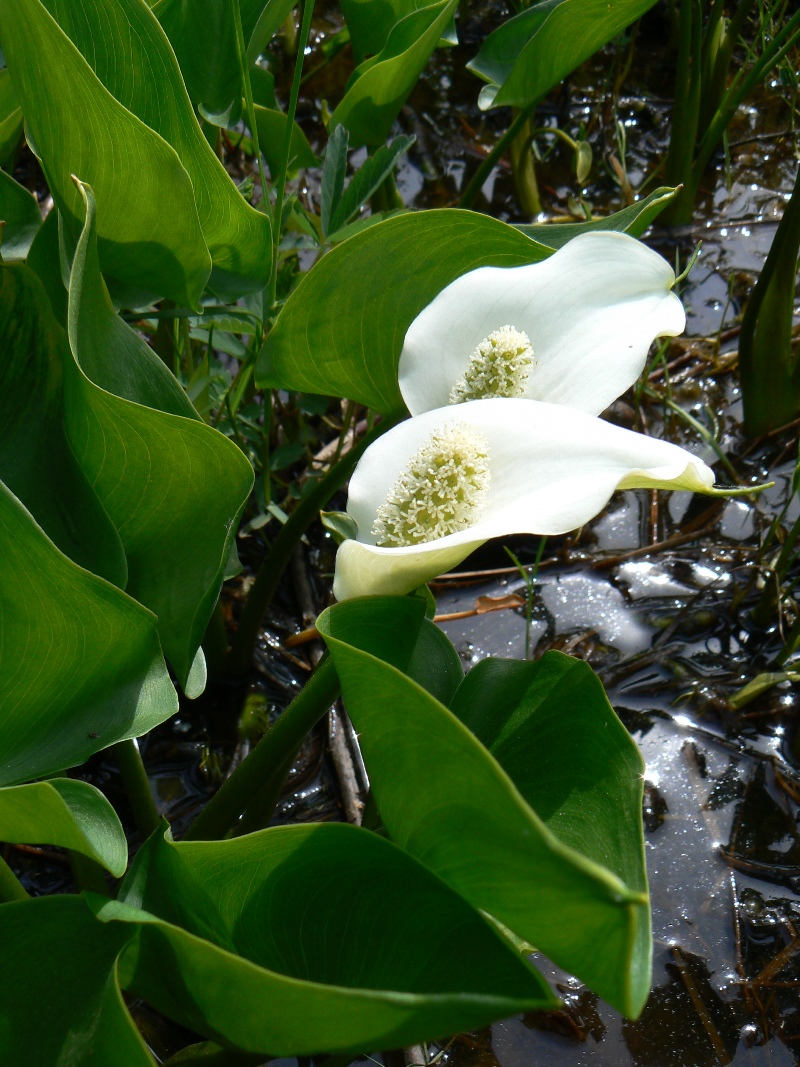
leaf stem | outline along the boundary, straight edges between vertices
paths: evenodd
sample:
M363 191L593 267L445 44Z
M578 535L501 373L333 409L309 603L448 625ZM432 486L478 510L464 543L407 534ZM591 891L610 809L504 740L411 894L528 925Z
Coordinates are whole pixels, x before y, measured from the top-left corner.
M308 733L336 700L340 692L340 682L332 660L326 655L306 685L226 782L191 826L185 836L185 840L210 840L222 838L252 801L263 796L265 791L279 790L300 746Z
M241 7L240 0L235 0L233 7L237 52L248 120L262 188L262 197L268 209L268 190L259 143L259 138L254 108L252 88L246 56L246 47L244 39L241 17Z
M148 777L136 740L130 739L115 743L111 748L119 768L137 828L143 837L147 838L159 827L161 819L152 794Z
M0 855L0 903L8 903L16 901L29 899L30 895L25 889L6 861Z
M469 182L460 200L460 208L471 208L479 192L494 166L504 154L535 110L535 102L519 112L506 131L483 161Z
M384 419L334 464L311 492L301 500L279 532L259 570L246 601L228 659L227 673L240 677L248 669L264 614L271 601L281 577L290 559L294 548L318 513L348 478L366 448L394 424L397 419Z

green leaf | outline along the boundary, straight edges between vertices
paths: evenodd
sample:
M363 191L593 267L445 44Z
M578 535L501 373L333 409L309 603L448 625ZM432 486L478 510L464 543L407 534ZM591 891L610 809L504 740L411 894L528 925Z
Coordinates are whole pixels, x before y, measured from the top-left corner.
M94 231L95 207L91 189L82 187L86 198L86 224L76 251L69 291L69 335L74 361L67 376L66 415L71 446L120 535L128 563L128 592L158 615L158 628L164 650L184 687L219 593L240 515L253 484L253 469L236 445L214 429L197 420L192 409L167 370L141 338L115 314L99 271Z
M613 4L605 0L544 0L507 21L485 39L478 55L466 66L489 84L480 94L479 105L482 109L507 105L523 108L535 103L582 63L653 6L656 0L616 0Z
M0 221L5 223L0 234L0 256L5 261L26 259L35 235L43 222L36 198L4 172L0 169Z
M344 97L331 116L330 125L333 129L340 123L349 129L352 147L383 144L390 134L392 125L415 85L438 41L449 22L457 5L457 0L441 0L429 6L410 12L393 26L380 53L359 66L351 78Z
M0 785L14 784L80 764L96 752L118 741L145 733L178 711L177 696L169 679L156 632L156 620L151 613L105 580L79 567L59 551L17 499L0 482L0 646L3 650L0 672Z
M191 4L183 0L159 0L151 6L169 39L179 63L188 94L192 102L208 120L220 125L234 125L241 119L243 90L237 46L234 17L236 0L192 0ZM286 16L292 5L291 0L238 0L246 52L258 26L260 40L255 58Z
M69 175L76 172L92 182L106 208L99 235L103 269L140 300L157 295L167 295L178 303L196 305L212 267L195 206L191 180L172 147L112 96L39 0L5 0L0 7L0 40L52 194L75 237L82 222L82 204ZM112 63L116 58L124 71L133 69L113 47L111 35L96 33L96 42L102 41Z
M260 149L269 167L271 175L275 176L283 166L286 132L288 117L282 111L254 105L255 119L258 130ZM317 159L302 129L294 122L292 128L288 172L294 172L300 169L316 166Z
M404 136L397 137L389 146L382 146L373 155L368 157L351 179L344 194L339 201L330 224L330 230L335 233L345 226L392 172L398 160L415 142L416 136Z
M405 333L415 317L450 281L479 266L518 266L548 257L552 250L530 240L514 228L481 214L451 208L399 215L363 230L326 254L301 281L284 306L257 361L257 385L348 397L386 414L404 410L397 380L397 367Z
M667 187L659 187L643 199L606 217L587 222L528 224L517 225L516 228L535 240L554 249L560 248L575 236L584 233L599 230L609 230L627 233L636 238L640 238L666 206L675 199L679 189Z
M349 134L347 128L342 125L336 125L327 143L321 181L320 204L321 223L323 235L327 237L331 231L331 223L342 197L347 167L348 156Z
M63 375L65 362L69 360L66 339L53 318L47 298L36 275L23 264L1 265L0 270L0 476L8 488L22 501L55 544L74 561L124 588L128 574L122 543L88 478L73 454L64 425Z
M365 57L377 54L383 49L394 26L403 18L419 9L426 6L426 0L342 0L341 6L351 38L357 62L361 63ZM454 24L451 16L450 23L442 30L441 37L449 43L458 43L454 36Z
M174 843L157 833L143 846L120 892L120 903L104 904L99 917L141 922L143 910L162 921L142 922L137 949L123 964L124 985L169 1016L210 1038L249 1051L288 1055L393 1047L481 1025L506 1014L554 1003L544 982L467 903L421 865L382 837L342 823L279 827L227 841Z
M0 942L3 946L3 966L0 970L0 1000L4 1007L0 1019L0 1047L9 1066L30 1064L39 1067L155 1067L155 1063L130 1018L122 998L116 974L118 954L135 935L135 930L122 924L100 924L82 899L74 896L51 896L0 906Z
M114 97L173 147L191 180L200 224L213 264L209 287L226 300L264 288L271 269L271 230L269 217L251 207L241 195L201 131L184 86L178 62L161 27L145 0L86 0L79 9L71 0L47 0L57 19ZM74 166L71 172L84 177L84 173ZM103 40L103 49L97 49L98 38Z
M11 81L11 77L8 69L1 69L0 74L0 168L8 168L12 163L22 136L23 128L23 115Z
M78 852L96 861L117 878L126 872L128 854L127 843L121 823L113 807L98 789L86 782L64 778L54 778L46 781L0 789L0 835L3 841L11 843L54 845Z
M583 980L620 1011L636 1016L650 989L649 929L641 823L642 759L613 714L595 677L563 656L538 664L488 666L464 681L453 702L495 750L491 754L457 717L400 671L376 657L373 633L383 613L387 628L406 598L384 598L381 609L365 610L365 601L346 602L324 612L317 621L340 677L347 709L356 726L382 821L393 840L433 870L464 897Z

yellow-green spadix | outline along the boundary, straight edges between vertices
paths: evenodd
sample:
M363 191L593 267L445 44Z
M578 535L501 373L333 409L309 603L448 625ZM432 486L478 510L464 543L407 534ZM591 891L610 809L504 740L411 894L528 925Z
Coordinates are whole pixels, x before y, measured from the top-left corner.
M524 267L480 267L451 282L416 318L407 331L399 363L399 388L412 415L459 402L492 397L519 397L563 404L596 416L635 382L642 372L650 345L657 337L678 335L685 327L685 312L679 299L672 291L676 276L665 259L635 239L622 233L596 231L575 237L547 259Z
M471 401L426 412L391 429L368 448L351 478L347 511L356 524L357 536L340 544L336 562L334 593L339 600L370 594L403 594L457 565L473 550L491 538L523 533L557 536L579 527L600 512L616 489L635 488L682 489L701 492L713 491L713 471L694 455L671 443L630 431L574 409L535 401L508 398Z

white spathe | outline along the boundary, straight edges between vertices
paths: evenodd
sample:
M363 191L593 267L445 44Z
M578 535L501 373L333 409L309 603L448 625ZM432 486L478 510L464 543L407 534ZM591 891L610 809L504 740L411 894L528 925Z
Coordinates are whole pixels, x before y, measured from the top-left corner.
M635 382L643 370L650 345L657 337L679 335L685 327L685 313L679 298L671 291L676 276L665 259L632 237L617 232L597 231L577 236L544 261L512 268L484 267L466 273L450 284L419 314L408 329L399 361L399 385L404 400L412 416L449 404L451 392L469 366L471 355L493 332L509 326L527 335L533 348L533 365L524 383L524 397L569 406L596 416Z
M712 470L690 453L674 444L627 430L571 408L521 399L484 399L433 410L395 426L366 450L351 479L347 509L357 526L357 538L344 541L337 554L333 593L339 601L362 595L393 594L402 595L460 563L473 550L491 538L523 533L557 535L576 529L600 512L616 489L639 488L682 489L703 492L713 490ZM378 512L415 455L446 425L456 423L474 427L488 444L489 487L475 524L457 532L425 543L404 547L377 547L373 528Z

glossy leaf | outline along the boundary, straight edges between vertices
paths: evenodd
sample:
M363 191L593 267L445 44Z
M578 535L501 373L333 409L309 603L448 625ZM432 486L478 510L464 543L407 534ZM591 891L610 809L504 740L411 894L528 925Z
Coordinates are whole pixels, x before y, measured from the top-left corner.
M595 678L560 658L545 667L525 665L521 680L499 668L500 682L485 667L472 682L469 675L453 700L498 753L496 759L452 712L379 656L382 650L374 635L379 614L390 613L396 627L402 627L406 598L385 599L370 612L367 601L341 604L323 613L318 622L339 675L347 708L357 730L382 820L392 839L438 874L468 900L586 982L618 1010L636 1016L649 992L649 929L641 840L641 758L609 707Z
M63 377L65 364L69 359L66 338L52 316L48 300L36 275L23 264L0 265L0 477L14 494L21 499L50 538L70 559L124 588L127 578L127 565L121 541L92 485L72 452L64 425Z
M254 105L255 119L259 136L259 146L273 176L277 175L283 165L288 116L281 111ZM303 131L295 121L292 127L288 169L290 173L300 169L315 166L318 161Z
M483 109L506 105L525 107L534 103L652 6L656 0L616 0L613 4L605 0L544 0L505 22L485 40L477 56L468 64L468 68L489 83L480 94L479 104Z
M241 119L243 90L235 29L235 5L238 1L246 52L258 26L260 34L256 56L277 29L293 6L290 0L158 0L151 6L168 37L179 63L189 97L205 118L221 125L234 125Z
M365 57L377 54L383 49L394 26L404 17L426 6L426 0L342 0L341 6L350 35L357 62L362 62ZM457 43L452 34L453 27L449 24L440 35L450 43Z
M91 755L119 740L144 734L177 711L177 696L169 678L158 640L154 615L103 579L79 567L59 551L17 499L0 482L0 646L4 650L0 667L0 785L14 784L80 764Z
M209 287L227 300L263 288L269 277L271 249L270 219L246 203L201 131L187 95L177 60L161 27L145 0L86 0L79 9L69 0L46 0L59 21L112 95L173 147L191 179L200 224L213 264ZM73 167L73 172L84 178L84 173ZM101 35L104 48L96 47ZM168 216L162 216L168 226Z
M4 842L40 845L45 844L54 845L78 852L96 861L117 878L125 873L128 856L127 841L120 821L113 807L98 789L86 782L64 778L54 778L46 781L0 789L0 837Z
M458 653L444 632L429 619L423 619L416 646L404 672L443 704L448 705L464 678L464 666Z
M149 347L115 313L99 271L93 225L95 212L91 190L85 188L87 221L74 259L69 292L69 335L74 362L67 377L66 414L71 446L119 533L129 565L128 592L157 614L162 647L184 686L218 596L240 514L253 484L252 467L238 448L216 430L187 415L194 413L177 385Z
M23 117L21 108L12 84L10 74L7 69L1 69L0 74L0 167L6 168L12 163L22 136L23 128Z
M573 238L581 234L593 231L608 230L626 233L637 238L641 237L658 216L677 195L678 190L667 187L659 187L644 198L604 218L596 219L590 222L561 222L541 224L523 224L516 227L531 238L554 249L560 248Z
M348 160L349 134L346 126L336 125L330 135L326 149L321 181L320 196L320 216L323 235L327 237L332 229L332 221L343 195Z
M70 175L76 172L92 183L105 205L99 236L104 271L126 288L134 299L163 294L182 304L196 304L209 276L211 262L197 214L191 180L172 147L111 94L39 0L5 0L0 7L0 39L51 193L76 237L82 220L82 205ZM116 56L109 37L101 36L112 62ZM118 56L123 70L132 68Z
M349 129L352 147L383 144L391 133L391 127L422 72L439 39L450 21L458 0L439 0L439 2L410 12L393 26L379 54L361 64L350 79L345 95L333 113L330 124L333 129L340 123Z
M52 896L0 906L0 942L3 946L3 966L0 970L0 1000L4 1006L0 1019L0 1046L7 1064L47 1067L155 1067L155 1063L129 1016L117 980L117 958L124 947L135 935L134 929L120 924L100 924L82 899L75 896Z
M450 209L406 214L375 224L334 248L304 277L283 308L259 358L257 369L258 384L322 394L345 396L388 414L404 408L397 381L397 367L405 333L414 318L442 289L460 275L479 266L516 266L546 258L552 251L526 237L513 227L476 213Z
M124 970L126 986L164 1013L208 1037L246 1050L288 1055L396 1046L480 1025L507 1013L546 1005L552 998L541 977L510 948L486 921L433 874L389 842L369 832L341 823L273 828L229 841L175 843L156 833L141 850L120 892L120 904L106 904L99 916L136 922L144 910L162 921L141 924L138 947Z
M42 223L42 219L36 198L4 172L0 169L0 222L5 223L0 234L0 257L5 261L25 259L35 236Z

